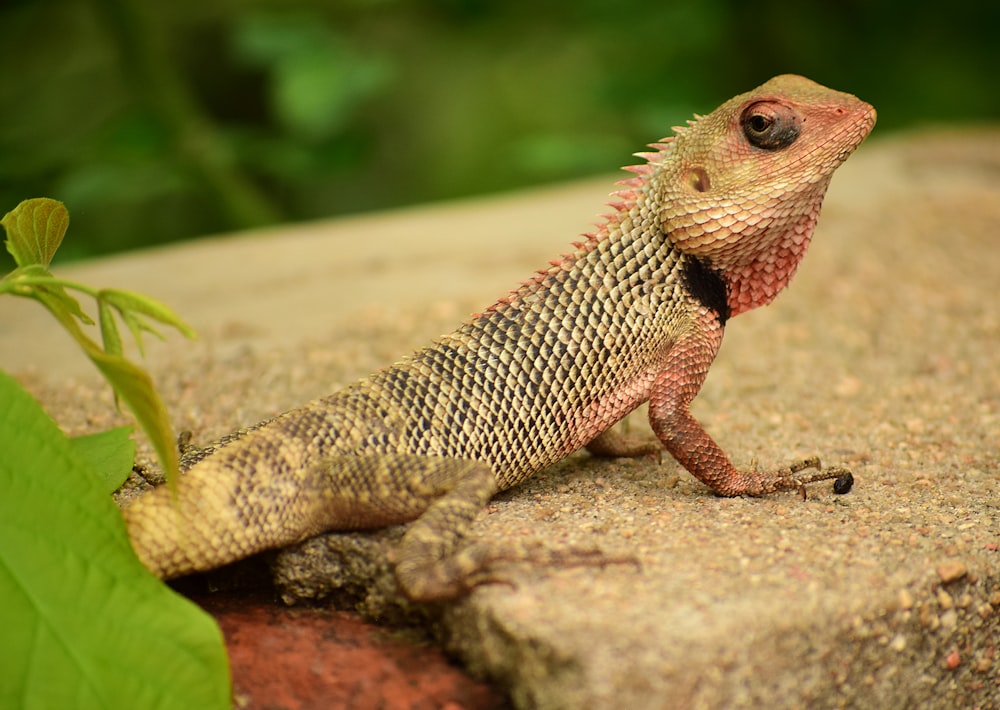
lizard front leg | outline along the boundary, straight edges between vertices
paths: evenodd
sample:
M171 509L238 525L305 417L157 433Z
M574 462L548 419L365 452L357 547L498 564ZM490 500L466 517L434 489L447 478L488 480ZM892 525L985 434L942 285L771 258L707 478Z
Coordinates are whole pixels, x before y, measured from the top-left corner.
M806 476L794 475L807 468L820 468L819 459L814 457L782 469L771 471L742 471L736 468L725 453L691 414L688 407L700 389L721 342L722 329L713 316L705 316L713 324L680 337L671 347L651 389L650 397L649 418L652 429L669 452L685 468L721 496L758 496L785 490L797 490L805 498L805 484L823 480L838 479L836 490L844 493L850 486L850 473L842 469L819 470Z

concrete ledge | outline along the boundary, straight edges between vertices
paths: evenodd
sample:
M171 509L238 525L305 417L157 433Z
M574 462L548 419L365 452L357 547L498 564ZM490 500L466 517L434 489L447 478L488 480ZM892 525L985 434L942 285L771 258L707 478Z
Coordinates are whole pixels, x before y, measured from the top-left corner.
M776 466L812 453L855 469L855 491L839 498L817 486L806 503L788 495L756 500L719 500L670 461L597 461L577 455L493 502L475 534L502 546L512 538L537 537L553 544L593 543L638 555L642 568L514 569L517 587L491 586L436 614L440 637L471 669L500 680L520 707L660 708L823 707L1000 707L1000 301L1000 199L1000 131L934 132L869 143L836 175L812 249L791 287L774 305L733 320L695 412L739 465ZM151 346L152 365L182 428L195 428L200 441L325 392L419 345L488 303L557 254L586 227L613 185L609 179L501 197L222 238L78 265L60 272L92 284L140 289L174 306L203 333L202 341ZM61 335L28 304L0 301L0 363L28 381L68 428L98 427L109 400Z

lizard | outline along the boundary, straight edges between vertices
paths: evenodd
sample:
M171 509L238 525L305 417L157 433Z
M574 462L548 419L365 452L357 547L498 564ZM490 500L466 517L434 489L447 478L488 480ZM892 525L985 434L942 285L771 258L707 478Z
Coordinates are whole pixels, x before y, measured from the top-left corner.
M174 492L164 485L145 493L123 511L133 549L147 568L163 579L215 568L264 550L287 546L326 531L354 531L409 524L390 558L400 590L413 601L452 599L493 578L489 570L505 553L463 539L490 498L586 446L593 455L636 456L664 450L719 496L761 496L787 490L805 494L805 484L836 478L835 491L846 492L854 479L842 468L821 468L818 457L770 471L738 469L690 412L689 405L701 388L730 318L771 302L790 280L809 245L832 174L871 132L877 116L873 107L852 95L832 90L798 75L781 75L689 122L636 156L645 161L618 183L610 211L599 228L488 308L421 350L343 389L225 438L181 476ZM647 400L649 423L658 441L639 442L610 428Z

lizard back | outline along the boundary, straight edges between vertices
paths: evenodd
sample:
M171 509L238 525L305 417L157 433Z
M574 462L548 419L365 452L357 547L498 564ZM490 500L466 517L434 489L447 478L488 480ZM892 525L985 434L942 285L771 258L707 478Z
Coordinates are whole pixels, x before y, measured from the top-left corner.
M423 455L475 458L491 465L503 490L582 447L648 398L648 390L666 351L679 331L691 325L694 297L683 285L687 265L693 262L647 225L636 225L629 232L596 242L590 249L562 260L545 275L414 355L365 379L326 401L350 402L351 411L369 406L373 431L361 441L351 442L355 453L404 451ZM621 220L611 227L620 231Z

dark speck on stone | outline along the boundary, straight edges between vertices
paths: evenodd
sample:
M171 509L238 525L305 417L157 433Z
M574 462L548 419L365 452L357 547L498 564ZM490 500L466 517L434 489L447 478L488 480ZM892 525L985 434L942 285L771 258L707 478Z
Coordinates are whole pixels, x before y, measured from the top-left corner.
M854 482L853 476L850 472L846 472L838 477L834 480L833 489L834 493L840 495L848 493L851 489Z

